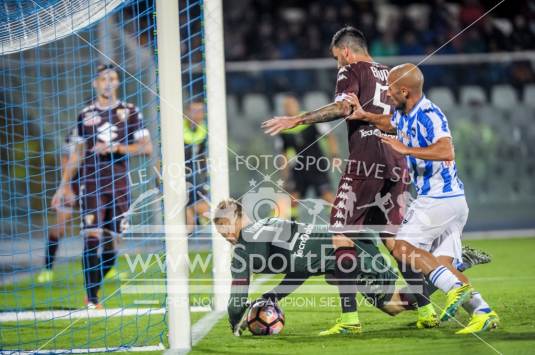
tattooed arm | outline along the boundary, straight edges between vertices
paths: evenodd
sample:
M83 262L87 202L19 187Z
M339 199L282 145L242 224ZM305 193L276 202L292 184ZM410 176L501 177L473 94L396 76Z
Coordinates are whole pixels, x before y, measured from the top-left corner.
M289 129L302 124L312 124L332 121L338 119L348 116L352 113L353 109L351 103L343 99L342 101L334 102L311 112L306 112L296 116L285 116L275 117L262 123L262 127L265 131L265 133L273 136L281 132L282 130Z

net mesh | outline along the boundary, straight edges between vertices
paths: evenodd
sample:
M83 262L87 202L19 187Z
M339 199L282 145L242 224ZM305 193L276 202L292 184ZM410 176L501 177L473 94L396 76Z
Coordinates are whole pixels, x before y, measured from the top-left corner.
M2 301L0 308L0 350L10 352L25 350L53 351L58 353L111 351L127 348L149 350L167 345L166 334L165 259L164 254L158 102L157 63L155 3L151 0L131 1L96 0L52 1L41 0L28 2L6 1L0 11L0 74L2 82L0 100L0 193L2 200L0 208L0 290ZM111 184L111 199L94 209L97 214L99 209L114 210L122 197L128 196L130 202L127 211L102 218L121 219L122 236L109 233L112 238L101 238L98 245L98 264L94 267L80 261L88 257L87 239L81 229L87 211L80 214L80 198L73 207L63 200L59 209L50 206L61 180L62 171L77 142L73 137L80 136L79 113L97 100L94 84L99 64L113 64L119 77L118 97L131 111L139 110L145 139L149 134L154 148L152 154L111 155L109 166L125 160L128 189L119 191ZM185 126L186 149L189 201L187 206L189 230L194 236L201 233L196 224L203 221L209 195L205 158L207 153L206 138L202 17L202 1L182 0L179 8L183 73L184 113L198 124ZM88 296L83 274L93 269L100 274L98 301L104 309L87 310L84 299ZM126 129L126 141L137 143L137 133ZM97 184L94 194L109 193L110 186ZM106 253L108 242L119 255L112 261ZM87 187L81 170L75 185ZM88 153L87 159L97 161L97 153ZM103 278L110 263L114 266ZM103 133L112 135L114 128Z

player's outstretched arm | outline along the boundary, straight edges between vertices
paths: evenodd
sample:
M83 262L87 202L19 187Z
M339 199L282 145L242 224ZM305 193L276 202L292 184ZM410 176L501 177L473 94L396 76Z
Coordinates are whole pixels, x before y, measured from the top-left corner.
M244 317L246 317L247 311L250 305L247 298L248 296L249 278L244 279L233 279L231 290L231 295L227 307L229 323L232 331L234 335L239 336L244 328Z
M350 120L359 120L371 123L379 129L384 132L391 133L396 133L396 128L392 126L391 121L392 114L377 114L365 111L363 109L356 95L352 93L350 94L346 94L344 101L348 101L353 107L353 113L345 119Z
M275 302L280 300L284 298L295 291L299 287L308 279L309 275L304 274L300 273L287 273L281 281L276 287L262 295L262 298L270 300Z
M441 161L453 161L455 158L454 148L450 137L444 137L439 139L433 144L426 147L408 147L398 140L394 138L386 137L382 137L382 142L389 145L396 151L404 155L409 155L422 160Z
M273 136L286 129L289 129L302 124L312 124L332 121L338 119L351 115L352 109L350 102L345 100L332 103L310 112L305 112L296 116L283 116L275 117L262 123L261 127L263 128L265 133Z

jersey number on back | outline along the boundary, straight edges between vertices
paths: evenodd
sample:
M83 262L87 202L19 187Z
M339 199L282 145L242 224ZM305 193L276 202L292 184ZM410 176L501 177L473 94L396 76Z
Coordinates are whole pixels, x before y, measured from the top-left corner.
M381 101L381 96L382 92L388 90L388 86L385 86L378 83L376 83L376 86L373 101L373 105L375 106L383 109L383 114L389 114L390 112L390 105L385 103Z
M273 245L286 250L293 250L294 246L297 241L299 233L297 232L292 236L290 228L285 228L285 226L268 226L261 227L251 238L255 241L263 242L270 241L272 245ZM267 232L273 232L272 237L267 240L257 240L263 235L261 234Z

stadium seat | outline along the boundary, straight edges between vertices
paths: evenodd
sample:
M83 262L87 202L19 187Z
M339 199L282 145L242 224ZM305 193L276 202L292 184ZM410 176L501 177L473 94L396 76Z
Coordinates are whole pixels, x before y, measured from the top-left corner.
M508 110L509 114L510 121L515 125L522 126L526 126L532 122L535 114L535 109L531 107L524 105L515 105Z
M329 100L326 94L322 92L318 91L312 91L314 92L309 92L304 95L303 104L303 108L306 110L313 110L323 106L329 104Z
M531 85L526 85L524 88L523 103L528 106L535 107L535 84L529 84Z
M287 94L282 93L278 93L273 96L274 112L275 115L282 115L284 114L283 109L283 101L286 95Z
M233 95L227 95L226 101L227 105L227 113L229 120L239 116L239 112L238 103L236 97Z
M465 86L461 88L460 93L460 100L462 104L467 105L472 104L476 102L482 104L486 103L486 96L482 88L478 86L468 85L470 86Z
M451 107L447 110L443 110L446 115L448 119L448 121L451 127L455 127L456 126L458 122L465 120L471 120L473 113L470 109L464 106L458 105L460 106L455 106Z
M474 120L491 125L492 126L498 127L505 124L505 114L502 108L488 105L480 106L469 109L473 112L472 113L471 118Z
M429 90L428 96L430 100L440 107L444 111L448 110L455 105L455 100L454 96L452 92L449 88L445 87L436 87Z
M246 119L252 120L256 120L260 121L269 118L271 112L267 98L263 95L259 94L249 94L244 96L243 105L243 113Z
M513 107L518 103L518 99L517 94L515 90L512 86L508 85L497 85L492 88L491 93L491 101L494 106L505 109Z

